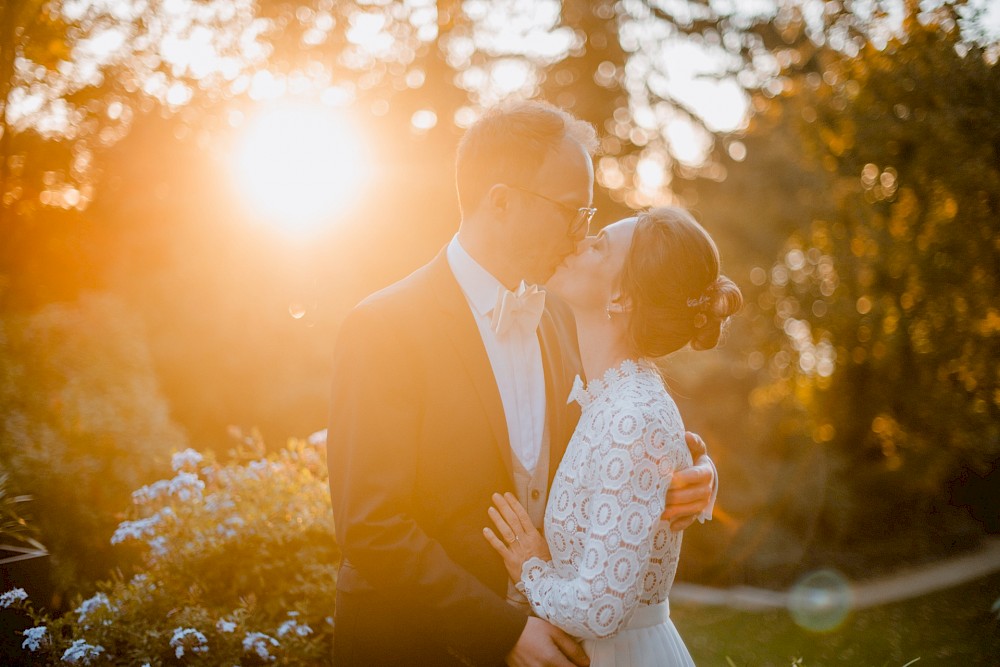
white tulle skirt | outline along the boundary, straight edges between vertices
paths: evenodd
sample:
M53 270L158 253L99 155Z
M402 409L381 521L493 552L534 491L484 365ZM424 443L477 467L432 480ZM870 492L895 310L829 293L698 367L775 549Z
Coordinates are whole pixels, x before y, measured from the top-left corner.
M669 602L638 607L626 627L609 639L584 639L583 646L591 661L591 667L694 667L694 663L679 634L669 616Z

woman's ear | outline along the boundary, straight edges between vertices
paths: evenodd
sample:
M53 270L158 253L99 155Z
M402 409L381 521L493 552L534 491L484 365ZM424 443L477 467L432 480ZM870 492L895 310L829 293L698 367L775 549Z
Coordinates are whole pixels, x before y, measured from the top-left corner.
M621 314L630 312L632 309L632 304L630 299L618 291L612 298L608 308L608 312Z

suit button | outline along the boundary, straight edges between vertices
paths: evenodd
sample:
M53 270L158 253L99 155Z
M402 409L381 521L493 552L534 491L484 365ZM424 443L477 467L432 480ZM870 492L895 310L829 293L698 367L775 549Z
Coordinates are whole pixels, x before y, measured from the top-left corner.
M539 490L535 489L536 490L532 490L530 496L532 500L536 500L540 497L540 493Z

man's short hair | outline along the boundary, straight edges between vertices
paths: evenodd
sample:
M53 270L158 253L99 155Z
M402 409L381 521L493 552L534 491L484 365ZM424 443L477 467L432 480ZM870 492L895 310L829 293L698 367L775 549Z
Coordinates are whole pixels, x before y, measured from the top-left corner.
M468 129L458 145L456 161L456 180L460 205L464 215L471 214L491 187L499 182L524 186L531 181L549 153L559 147L564 137L574 140L592 157L599 147L596 132L590 124L551 104L539 101L523 101L491 107Z

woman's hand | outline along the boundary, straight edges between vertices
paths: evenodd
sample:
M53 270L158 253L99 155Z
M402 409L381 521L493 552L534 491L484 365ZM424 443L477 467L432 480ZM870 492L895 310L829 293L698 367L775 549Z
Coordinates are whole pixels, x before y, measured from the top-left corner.
M500 537L488 526L483 529L484 536L493 548L502 556L506 568L512 581L516 583L520 581L523 563L532 557L538 557L546 561L551 559L548 545L543 536L534 526L526 511L513 494L507 493L503 495L496 493L492 497L495 506L489 508L488 514L493 522Z

